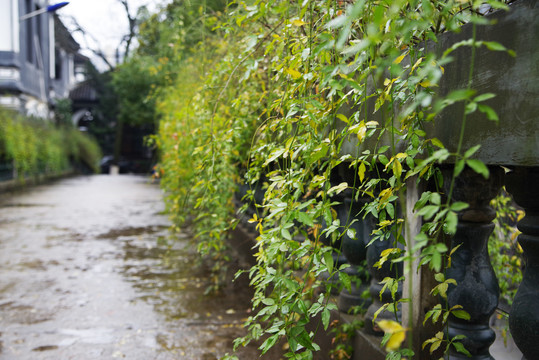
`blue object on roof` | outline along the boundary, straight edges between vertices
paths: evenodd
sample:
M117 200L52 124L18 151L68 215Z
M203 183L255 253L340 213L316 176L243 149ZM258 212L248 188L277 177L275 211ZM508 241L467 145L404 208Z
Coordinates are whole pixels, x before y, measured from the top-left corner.
M69 2L61 2L59 3L47 6L47 12L53 12L69 4Z

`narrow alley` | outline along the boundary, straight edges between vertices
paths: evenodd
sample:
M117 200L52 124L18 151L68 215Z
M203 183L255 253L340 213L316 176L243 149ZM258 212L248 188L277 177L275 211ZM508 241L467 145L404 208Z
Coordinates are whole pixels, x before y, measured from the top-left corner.
M232 340L243 334L241 324L248 315L249 295L244 280L214 297L203 295L209 280L208 272L195 266L197 255L186 234L169 235L161 190L146 177L127 176L96 176L71 178L10 194L3 194L0 199L0 360L61 359L217 359L232 350ZM257 359L256 347L241 350L240 359Z

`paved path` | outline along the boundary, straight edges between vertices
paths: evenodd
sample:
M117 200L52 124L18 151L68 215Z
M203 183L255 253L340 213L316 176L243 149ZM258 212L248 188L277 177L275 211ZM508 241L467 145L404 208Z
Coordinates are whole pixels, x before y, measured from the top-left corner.
M134 176L93 176L73 178L13 194L5 194L0 197L0 360L55 359L183 359L215 359L231 351L231 340L242 334L241 325L249 306L248 293L238 284L220 297L209 297L202 295L208 282L207 273L194 267L196 257L191 250L187 236L179 234L180 241L170 241L167 229L169 220L161 214L163 207L159 187L148 183L148 179ZM246 348L239 358L248 360L258 358L253 348Z

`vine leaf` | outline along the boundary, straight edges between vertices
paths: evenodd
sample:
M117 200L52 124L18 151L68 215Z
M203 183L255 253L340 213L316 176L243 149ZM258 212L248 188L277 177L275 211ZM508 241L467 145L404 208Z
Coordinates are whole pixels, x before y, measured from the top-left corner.
M499 118L497 114L493 108L487 105L483 104L478 104L477 106L479 111L480 111L486 115L489 120L497 122L499 121Z
M486 179L488 179L489 175L489 171L487 166L481 161L476 159L467 159L465 163L477 173L481 175Z
M298 79L303 75L300 72L294 69L289 68L285 71L290 75L291 75L293 79Z
M470 316L469 313L464 310L452 310L451 312L453 316L457 317L458 318L466 320L470 320Z
M324 327L324 330L327 330L329 326L330 318L330 310L327 308L325 308L322 312L321 316L322 318L322 323Z
M461 342L453 342L452 344L458 352L464 354L469 357L473 356L470 353L464 346Z
M324 255L324 259L327 269L328 272L331 273L333 271L334 263L332 255L330 252L325 252Z
M363 183L363 181L365 177L366 167L364 163L362 161L358 168L358 175L361 183Z
M391 334L385 345L385 349L389 352L398 350L405 339L406 335L406 329L402 327L402 325L395 321L389 320L381 320L376 323L384 332L386 334Z
M435 351L440 347L443 342L443 332L439 331L435 336L435 337L429 339L424 342L422 346L423 350L426 346L426 345L431 344L429 351L431 354Z

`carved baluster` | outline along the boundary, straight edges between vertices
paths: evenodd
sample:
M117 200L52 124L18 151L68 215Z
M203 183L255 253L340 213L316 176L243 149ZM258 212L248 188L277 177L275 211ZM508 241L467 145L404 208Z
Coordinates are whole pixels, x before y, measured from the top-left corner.
M324 233L320 237L321 242L325 245L333 248L332 255L334 267L335 269L339 269L342 265L347 263L346 257L342 254L341 247L341 238L332 239ZM339 295L339 288L338 288L340 281L337 273L335 273L331 276L327 271L321 275L323 281L329 283L332 296L333 295ZM337 195L333 197L332 201L339 202L345 201L342 196ZM328 226L322 218L322 222L320 232L324 231Z
M457 286L451 285L448 290L447 297L449 308L459 304L470 316L470 320L465 320L450 316L449 320L448 335L450 339L459 334L467 337L460 341L471 354L471 358L458 352L452 347L449 359L493 359L488 349L495 339L495 334L489 325L489 319L497 307L499 295L499 286L489 258L488 249L488 239L494 228L492 221L495 217L495 211L489 206L489 202L499 193L502 184L503 170L498 167L492 167L490 171L490 179L486 179L467 168L456 180L453 195L453 200L467 202L470 206L458 214L459 220L456 233L452 239L452 248L460 246L452 256L452 263L445 276L456 280ZM452 171L448 171L445 175L445 182L444 186L446 191L449 186Z
M539 358L539 186L539 168L518 168L506 175L506 188L512 195L516 203L524 208L526 215L517 225L518 229L522 232L518 237L518 241L524 251L524 255L526 259L526 266L524 276L513 302L509 318L510 330L516 344L524 355L524 359L532 360Z
M339 295L338 304L339 310L343 312L349 312L352 307L357 306L362 306L367 307L370 303L370 299L364 297L363 294L367 289L367 285L369 277L365 267L366 255L366 242L368 239L369 231L362 218L359 215L364 202L355 202L351 197L345 197L344 202L336 208L341 226L351 223L349 228L355 230L355 238L351 238L346 232L342 237L341 241L342 245L342 252L351 266L344 271L352 278L352 290L350 293L347 289L343 289Z

